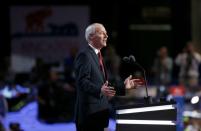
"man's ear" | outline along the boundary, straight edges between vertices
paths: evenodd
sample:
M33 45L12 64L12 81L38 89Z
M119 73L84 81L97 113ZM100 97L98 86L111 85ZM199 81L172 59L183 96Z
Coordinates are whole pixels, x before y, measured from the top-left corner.
M94 38L94 34L90 34L89 36L89 40L92 40Z

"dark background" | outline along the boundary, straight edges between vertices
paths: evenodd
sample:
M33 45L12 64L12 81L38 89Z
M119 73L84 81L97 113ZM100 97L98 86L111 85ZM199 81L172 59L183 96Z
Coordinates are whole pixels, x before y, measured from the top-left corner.
M19 1L7 2L7 4L1 4L1 10L0 14L1 18L0 23L1 27L0 34L0 49L1 55L0 59L10 56L11 48L10 34L9 11L9 7L13 5L25 5L29 6L38 5L57 5L61 6L72 5L85 5L89 6L90 10L90 23L99 22L104 24L108 32L109 38L108 45L111 44L116 48L117 52L121 57L132 54L134 55L139 63L147 69L149 69L152 63L153 58L156 54L157 49L163 45L168 47L170 56L175 57L182 49L187 41L191 39L191 4L190 0L140 0L108 1L104 0L98 1L81 1L53 0L48 2L40 0L21 0ZM159 17L155 18L143 19L141 13L141 9L144 7L153 7L155 6L164 6L170 8L170 15L167 17ZM130 25L134 24L171 24L171 31L153 31L147 30L141 31L135 30L131 30Z

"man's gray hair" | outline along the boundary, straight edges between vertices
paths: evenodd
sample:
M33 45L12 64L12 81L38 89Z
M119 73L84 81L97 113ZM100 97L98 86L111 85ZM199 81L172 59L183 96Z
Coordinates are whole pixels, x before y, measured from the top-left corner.
M102 24L98 23L94 23L90 25L86 28L85 33L85 37L88 42L89 42L89 39L90 35L97 33L96 32L96 27L99 26L104 26Z

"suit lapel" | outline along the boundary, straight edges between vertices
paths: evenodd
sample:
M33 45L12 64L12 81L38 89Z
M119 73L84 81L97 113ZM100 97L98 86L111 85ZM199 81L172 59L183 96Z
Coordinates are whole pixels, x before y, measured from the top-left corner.
M98 59L98 57L94 50L89 46L88 45L88 49L89 49L92 56L92 57L97 65L98 68L100 73L102 76L103 80L107 79L105 78L103 72L101 71ZM105 70L105 66L104 64L104 68Z

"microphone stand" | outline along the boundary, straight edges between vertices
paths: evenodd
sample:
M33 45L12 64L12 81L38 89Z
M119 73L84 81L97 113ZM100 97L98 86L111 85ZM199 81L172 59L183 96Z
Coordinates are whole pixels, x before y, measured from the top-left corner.
M145 83L146 92L146 96L144 97L146 104L152 104L153 103L152 98L148 95L148 91L147 80L145 70L139 63L135 62L135 63L139 68L140 66L140 68L143 72L144 79Z
M123 60L124 61L127 63L130 63L132 65L137 65L143 72L144 79L145 83L146 92L146 96L144 97L146 104L152 104L153 103L152 98L148 95L148 91L147 80L145 70L140 64L136 62L135 57L132 55L128 56L130 57L124 57Z

